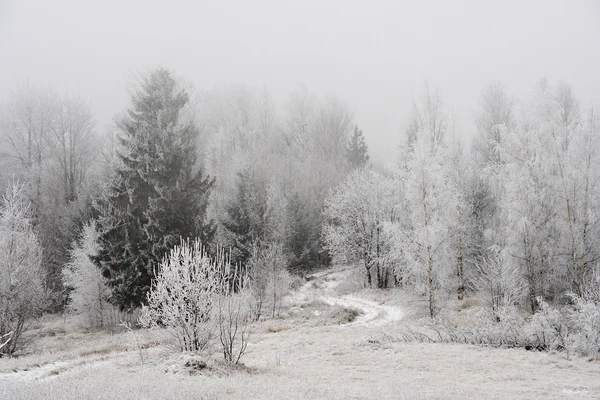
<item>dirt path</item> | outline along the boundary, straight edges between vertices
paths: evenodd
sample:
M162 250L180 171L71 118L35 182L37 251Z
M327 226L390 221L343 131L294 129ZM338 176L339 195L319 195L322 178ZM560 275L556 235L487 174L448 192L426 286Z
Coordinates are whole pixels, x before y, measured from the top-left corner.
M355 326L364 326L368 327L381 326L394 321L402 319L404 312L400 307L384 305L376 302L360 298L353 295L339 295L334 289L347 278L348 271L323 271L311 275L307 277L308 281L294 296L296 300L317 299L322 301L332 306L336 305L360 310L362 313L356 320L351 323L343 325L344 327Z

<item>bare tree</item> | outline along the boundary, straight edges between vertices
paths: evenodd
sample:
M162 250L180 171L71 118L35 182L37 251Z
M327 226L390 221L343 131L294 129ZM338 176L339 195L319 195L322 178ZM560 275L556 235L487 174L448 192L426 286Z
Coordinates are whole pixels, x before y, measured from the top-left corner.
M0 157L12 164L18 173L17 175L27 179L32 187L30 193L30 198L32 202L34 217L37 216L41 201L42 189L42 169L47 164L51 147L51 128L56 109L56 102L50 93L37 91L28 85L24 85L14 95L11 101L2 108L0 115L0 138L4 144L0 148L4 150L0 153Z
M219 336L224 358L228 363L238 364L245 351L249 342L251 331L251 326L255 318L254 314L256 309L252 306L254 302L250 288L251 283L247 268L238 266L230 267L231 268L222 270L220 280L220 288L218 298L217 316L219 332Z
M63 97L59 102L58 109L51 124L51 128L53 143L53 155L58 164L63 183L65 199L67 203L75 200L90 168L96 152L94 147L98 144L95 137L94 126L90 109L81 99Z

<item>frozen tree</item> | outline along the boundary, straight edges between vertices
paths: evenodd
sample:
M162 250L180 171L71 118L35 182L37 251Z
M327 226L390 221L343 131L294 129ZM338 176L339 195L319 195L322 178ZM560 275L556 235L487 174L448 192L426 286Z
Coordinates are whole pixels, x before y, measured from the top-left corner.
M66 202L75 201L86 179L97 153L96 148L98 143L94 130L94 124L89 106L79 99L65 97L57 100L57 109L50 127L51 132L52 150L53 158L58 165L58 170L61 177Z
M256 320L253 293L250 288L251 283L247 267L239 265L233 266L227 262L223 266L219 280L219 289L217 295L217 311L216 318L218 322L218 334L225 361L234 364L238 364L248 345L251 333L251 325Z
M254 319L254 312L252 294L249 287L250 282L246 267L232 266L222 250L218 250L215 257L209 257L203 248L201 242L197 239L192 242L184 241L179 245L174 247L161 264L160 269L148 294L148 305L142 307L141 324L147 327L166 327L176 340L178 351L202 351L216 335L219 339L225 360L237 364L244 353L248 343L251 325Z
M230 204L226 206L226 215L222 223L225 230L225 242L231 249L232 262L245 265L251 254L251 248L261 241L265 239L267 224L266 218L267 196L266 189L256 178L253 170L249 168L244 171L238 173L236 185L236 192Z
M171 250L161 264L147 298L148 305L142 307L141 324L146 327L163 326L171 330L180 351L198 351L205 348L215 333L216 323L214 317L218 304L218 296L221 289L221 279L226 263L222 253L216 258L210 258L206 253L199 240L193 242L185 241Z
M570 282L571 290L579 296L583 293L592 267L600 255L591 241L597 223L594 217L598 211L598 202L594 201L600 193L597 183L600 173L597 147L600 142L600 133L597 112L592 104L586 123L580 120L578 103L567 86L561 85L556 92L554 119L555 126L552 132L554 140L552 156L557 172L559 207L559 228L561 232L561 246L563 250L563 258L566 262L566 277Z
M324 242L336 265L357 265L364 269L367 285L372 287L372 270L376 273L378 287L383 288L387 287L390 273L393 272L390 257L390 238L384 231L386 224L393 224L398 217L398 206L397 190L392 179L369 169L359 169L349 175L345 181L331 192L325 201L324 214L326 220L323 230Z
M41 248L30 221L30 205L26 197L25 186L13 183L2 200L0 211L0 338L3 338L0 349L0 356L5 354L10 356L16 352L24 349L28 342L24 335L31 325L33 319L41 314L46 306L46 296L43 286L43 277L41 263Z
M278 314L281 304L281 299L288 293L290 285L290 276L287 270L287 266L289 262L288 258L280 242L273 241L263 243L259 246L255 246L252 256L249 261L248 266L248 271L250 272L251 288L255 305L255 318L260 318L265 308L270 305L269 313L273 319Z
M16 176L26 178L28 183L27 194L32 204L31 220L41 245L46 289L52 292L53 310L60 310L64 304L65 293L62 286L62 267L68 260L68 250L81 221L90 209L90 199L95 189L96 178L93 174L96 151L92 114L88 106L79 99L60 95L23 85L0 111L0 138L3 150L0 157L9 171Z
M559 234L555 217L558 210L559 203L556 171L552 155L554 149L552 136L554 103L551 92L545 83L541 83L532 94L529 99L518 108L517 120L514 129L502 129L503 142L498 148L502 166L493 178L504 191L503 196L499 199L501 230L504 236L498 240L506 246L511 258L505 261L518 264L522 274L527 282L528 302L529 308L533 313L537 308L537 298L548 293L556 261Z
M407 218L392 227L391 232L394 236L394 253L399 260L398 267L398 274L406 276L410 281L427 294L430 317L434 316L437 310L436 293L440 288L448 288L453 270L452 266L451 239L456 230L461 197L455 185L456 181L452 177L452 153L446 143L452 133L452 126L442 108L441 97L437 91L434 95L427 89L420 106L415 105L413 121L408 132L409 137L396 174L397 185L401 188L404 199L403 207Z
M483 256L475 262L475 270L472 279L472 283L476 292L482 297L490 311L494 321L499 322L509 309L515 306L521 299L524 287L521 274L518 268L513 264L505 262L505 256L499 248L492 247L485 251Z
M69 296L70 301L68 307L71 311L85 316L88 323L92 326L104 327L109 321L109 317L114 314L113 305L108 302L111 293L106 278L102 276L100 268L92 262L90 257L96 256L99 250L98 235L95 221L90 221L83 226L79 239L74 242L70 255L70 260L63 271L64 282L65 286L71 289Z
M144 302L156 269L162 258L182 238L199 237L206 243L214 234L214 225L206 216L210 193L214 180L205 175L198 160L196 143L199 133L197 125L185 114L189 107L189 96L186 90L181 89L169 71L160 68L143 79L137 91L132 97L132 106L118 124L120 133L119 163L114 177L96 207L99 214L100 248L95 260L103 268L103 272L108 278L112 291L111 301L123 309L136 308Z
M463 153L463 144L456 138L450 138L448 148L447 171L451 186L451 192L454 197L455 214L449 214L449 220L451 232L450 245L450 253L455 261L456 292L458 300L463 300L466 293L468 269L476 255L481 245L481 239L478 234L474 214L473 177L473 173Z
M483 92L480 99L479 109L476 111L475 119L477 130L477 135L473 143L473 149L475 153L475 159L480 163L485 165L496 164L500 162L497 150L497 146L502 144L503 136L500 129L510 129L514 128L514 120L513 111L514 103L505 92L503 85L499 82L492 82Z
M365 167L369 159L368 148L365 142L362 130L359 129L356 124L347 147L347 158L351 168L358 168Z
M48 92L39 91L26 84L20 88L9 103L2 108L0 121L3 145L1 155L4 160L8 160L10 165L16 166L22 177L27 179L31 187L29 195L32 202L33 217L37 215L42 188L42 170L47 164L52 143L51 138L51 126L56 113L57 105L53 95Z

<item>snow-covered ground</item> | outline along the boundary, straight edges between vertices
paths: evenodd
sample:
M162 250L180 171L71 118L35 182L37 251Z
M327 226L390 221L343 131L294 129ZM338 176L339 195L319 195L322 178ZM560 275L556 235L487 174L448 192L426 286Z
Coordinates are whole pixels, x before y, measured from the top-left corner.
M398 324L403 324L404 308L362 298L360 294L338 294L336 288L345 277L341 272L318 274L289 298L289 302L304 303L317 300L334 305L359 309L363 314L350 324L322 326L291 325L280 331L265 330L269 321L259 325L243 360L248 369L223 376L192 376L171 372L170 363L158 347L150 349L145 365L141 365L137 353L120 350L106 354L97 354L31 367L27 371L9 372L0 368L0 399L168 399L452 399L600 399L600 363L576 358L568 359L562 354L551 354L512 349L495 349L453 344L404 343L389 340Z

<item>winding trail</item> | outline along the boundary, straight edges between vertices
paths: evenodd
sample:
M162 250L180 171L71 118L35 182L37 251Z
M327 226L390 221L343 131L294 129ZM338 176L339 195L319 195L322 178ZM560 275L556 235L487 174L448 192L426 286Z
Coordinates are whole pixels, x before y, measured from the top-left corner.
M306 301L312 299L317 299L322 301L331 306L335 305L350 308L354 308L359 310L363 313L352 322L341 326L343 327L354 326L361 326L370 327L381 326L391 322L400 320L404 316L404 312L400 307L384 305L377 302L368 300L352 295L338 295L334 289L347 278L347 271L321 271L307 277L308 282L300 288L294 297L297 301Z

